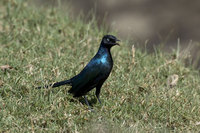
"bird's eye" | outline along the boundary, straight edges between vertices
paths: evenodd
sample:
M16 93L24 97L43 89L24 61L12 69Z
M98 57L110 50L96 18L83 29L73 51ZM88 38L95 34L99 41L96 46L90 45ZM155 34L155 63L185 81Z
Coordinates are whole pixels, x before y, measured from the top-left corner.
M110 40L108 37L107 39L108 43Z

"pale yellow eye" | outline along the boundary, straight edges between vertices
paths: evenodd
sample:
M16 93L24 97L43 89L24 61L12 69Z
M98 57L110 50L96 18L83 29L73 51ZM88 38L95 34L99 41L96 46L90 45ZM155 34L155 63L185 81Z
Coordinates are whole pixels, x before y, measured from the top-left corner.
M110 40L108 37L107 39L108 43Z

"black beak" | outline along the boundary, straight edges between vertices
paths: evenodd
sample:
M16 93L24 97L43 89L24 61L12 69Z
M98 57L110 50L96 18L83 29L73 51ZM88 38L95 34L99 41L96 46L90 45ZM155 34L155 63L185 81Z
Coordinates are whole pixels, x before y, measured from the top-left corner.
M116 45L119 45L120 46L119 42L118 44L117 41L121 41L117 39L116 40Z

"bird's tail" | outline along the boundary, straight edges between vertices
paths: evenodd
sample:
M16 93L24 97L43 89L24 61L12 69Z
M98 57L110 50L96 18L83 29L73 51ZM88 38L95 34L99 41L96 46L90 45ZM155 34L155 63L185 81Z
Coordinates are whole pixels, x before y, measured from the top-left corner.
M65 80L63 81L57 82L52 84L46 85L42 87L37 87L36 89L46 88L53 87L51 88L57 87L68 84L69 85L73 84L71 82L71 80Z

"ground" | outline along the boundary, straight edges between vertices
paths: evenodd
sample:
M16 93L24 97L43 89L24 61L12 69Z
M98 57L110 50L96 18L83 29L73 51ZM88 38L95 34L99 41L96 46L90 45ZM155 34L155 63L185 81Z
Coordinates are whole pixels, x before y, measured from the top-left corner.
M74 98L68 93L69 87L65 86L56 88L36 90L35 87L62 80L67 79L79 73L87 63L97 52L101 39L104 34L112 34L117 36L116 32L108 32L103 28L98 28L94 16L89 23L85 23L83 15L73 20L69 14L64 14L55 8L49 9L38 9L28 6L27 2L10 0L11 1L1 1L0 12L0 132L87 132L145 132L196 131L200 131L200 83L199 72L189 66L185 67L183 60L189 57L184 54L188 52L182 52L178 49L168 55L155 48L154 54L148 54L145 49L138 49L136 43L134 48L128 40L121 40L121 47L115 47L111 50L114 62L114 66L111 74L103 86L100 97L102 101L102 106L98 103L94 95L94 90L88 94L89 101L93 106L94 112L90 112L82 100Z

